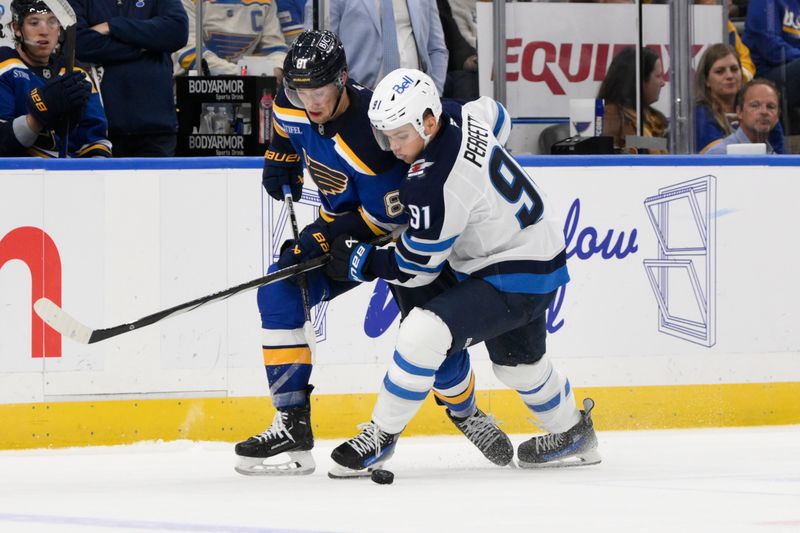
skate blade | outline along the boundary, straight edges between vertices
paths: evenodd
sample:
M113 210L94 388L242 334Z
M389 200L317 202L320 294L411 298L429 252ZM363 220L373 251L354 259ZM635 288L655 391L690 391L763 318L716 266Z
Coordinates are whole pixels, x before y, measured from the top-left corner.
M597 464L601 462L601 457L596 448L588 451L579 453L565 458L561 460L544 462L540 463L526 462L518 458L517 463L519 468L533 469L548 468L558 468L580 466L587 466Z
M357 470L352 469L336 464L329 470L328 477L332 479L350 479L367 478L371 477L372 471L376 469L380 469L386 461L385 460L376 463L365 469Z
M286 461L278 463L266 463L265 461L272 458L263 458L239 456L238 464L234 466L235 471L243 475L252 476L285 476L308 475L312 474L315 470L316 466L311 452L307 451L294 451L285 453L290 458Z

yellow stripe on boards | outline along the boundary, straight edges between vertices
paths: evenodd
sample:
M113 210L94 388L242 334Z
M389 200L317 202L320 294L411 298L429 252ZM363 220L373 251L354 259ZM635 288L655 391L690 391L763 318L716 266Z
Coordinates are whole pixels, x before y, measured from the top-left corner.
M0 449L11 449L126 444L139 441L188 439L236 442L262 431L270 424L274 412L269 397L238 397L232 398L173 399L165 400L116 400L0 405L0 420L9 421L0 433ZM800 411L795 400L800 394L800 383L749 384L628 387L603 387L574 389L577 401L590 395L596 402L593 418L598 431L623 430L800 424ZM312 395L312 422L316 438L342 439L351 437L357 433L356 425L369 420L376 398L375 394L322 395ZM477 391L478 406L503 421L503 430L513 434L532 434L538 431L526 420L532 416L513 390ZM457 429L447 418L442 407L435 404L430 394L418 414L405 431L404 436L419 435L458 434Z

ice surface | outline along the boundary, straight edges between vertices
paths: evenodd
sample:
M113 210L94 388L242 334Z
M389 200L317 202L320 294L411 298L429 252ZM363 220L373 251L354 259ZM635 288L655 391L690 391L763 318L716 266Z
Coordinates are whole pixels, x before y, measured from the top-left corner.
M147 443L115 447L0 452L0 529L2 533L175 532L248 533L353 531L358 532L584 532L800 532L800 426L598 433L603 464L569 469L529 470L493 467L463 437L401 438L395 456L386 466L396 474L394 485L377 485L368 479L332 480L326 477L333 441L319 441L314 451L318 466L314 475L301 477L244 477L234 472L233 444L206 442ZM511 437L517 446L525 437L516 435Z

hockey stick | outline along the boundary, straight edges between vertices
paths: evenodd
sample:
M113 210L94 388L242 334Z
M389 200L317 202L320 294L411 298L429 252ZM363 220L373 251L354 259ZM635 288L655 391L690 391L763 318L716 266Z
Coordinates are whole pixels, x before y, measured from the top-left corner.
M305 337L310 349L312 360L316 352L316 334L315 329L311 320L311 315L310 311L311 307L307 278L305 274L298 274L298 283L301 293L304 315L304 323L303 328ZM299 232L290 185L286 184L283 187L284 200L286 204L291 224L293 237L296 244L299 244Z
M64 54L66 57L66 74L70 74L74 68L75 55L76 27L77 20L75 12L67 0L42 0L56 17L65 31ZM62 143L59 153L59 158L63 158L67 157L70 125L68 117L65 122L65 128L62 137Z
M164 319L191 311L207 304L226 299L234 295L320 268L330 261L331 256L327 254L322 256L291 266L227 289L189 301L144 317L132 322L106 328L92 329L77 320L48 298L41 298L34 303L34 309L39 317L52 328L62 335L82 344L91 344L151 325ZM399 228L395 232L379 237L371 243L376 246L381 246L391 241L403 228Z

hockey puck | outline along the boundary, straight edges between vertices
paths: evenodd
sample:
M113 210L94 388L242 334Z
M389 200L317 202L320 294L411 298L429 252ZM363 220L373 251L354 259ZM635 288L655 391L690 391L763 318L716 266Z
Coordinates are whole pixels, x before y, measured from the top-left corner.
M390 471L382 469L376 469L371 472L371 480L378 484L392 484L394 480L394 474Z

